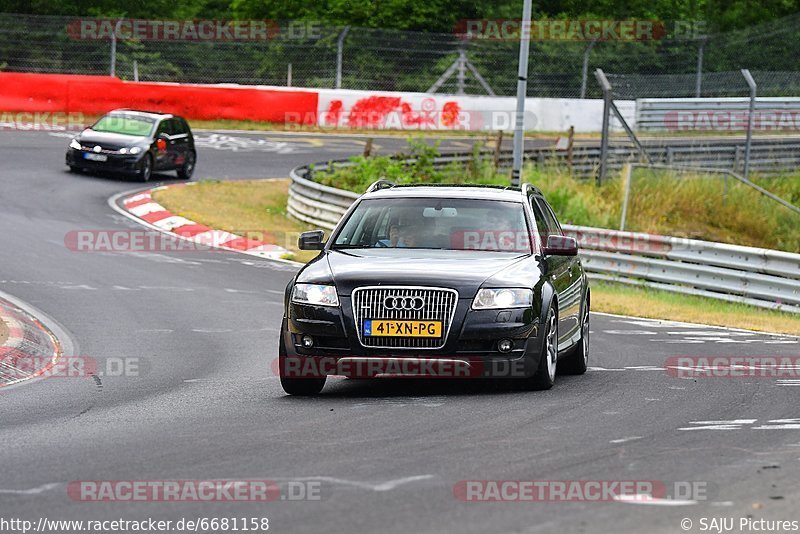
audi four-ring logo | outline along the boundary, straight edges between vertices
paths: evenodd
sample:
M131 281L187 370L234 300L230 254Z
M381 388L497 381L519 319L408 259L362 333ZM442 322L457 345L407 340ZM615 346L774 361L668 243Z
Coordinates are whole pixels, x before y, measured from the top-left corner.
M385 309L396 310L405 310L409 311L414 310L421 310L425 305L424 300L420 297L389 296L384 299L383 303Z

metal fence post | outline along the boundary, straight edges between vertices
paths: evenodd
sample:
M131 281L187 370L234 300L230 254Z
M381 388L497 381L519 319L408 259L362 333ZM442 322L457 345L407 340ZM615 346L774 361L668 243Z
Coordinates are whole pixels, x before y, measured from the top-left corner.
M460 47L459 52L458 66L457 73L457 95L464 95L466 86L466 65L467 61L466 57L466 53L464 49Z
M342 73L343 55L343 51L344 41L349 31L350 26L345 26L337 40L336 79L335 84L335 89L340 89L342 84Z
M595 45L598 39L593 39L587 46L584 51L582 67L582 79L580 97L582 100L586 97L588 74L590 52Z
M602 69L599 68L595 70L595 76L603 92L603 101L604 101L602 122L601 145L601 150L599 168L597 179L597 185L601 184L606 177L607 167L609 136L609 122L611 107L611 86L606 77Z
M117 39L117 35L120 26L121 20L118 20L112 33L111 38L110 63L110 76L113 77L115 76L116 68L116 59Z
M521 184L521 173L524 145L524 118L525 102L527 94L527 83L530 37L531 25L532 0L524 0L519 55L516 115L516 123L513 142L513 162L511 184L515 188Z
M745 154L744 169L743 173L745 178L747 179L749 174L750 156L752 142L753 122L753 117L755 110L755 106L757 91L757 85L750 72L748 69L742 69L741 72L745 79L750 89L750 97L747 132L745 150Z
M624 232L626 221L631 188L632 174L632 164L627 163L623 166L622 175L625 189L619 230Z
M700 42L698 50L697 62L696 85L696 89L695 94L696 98L700 98L702 89L702 77L704 54L704 50L707 40L705 37Z

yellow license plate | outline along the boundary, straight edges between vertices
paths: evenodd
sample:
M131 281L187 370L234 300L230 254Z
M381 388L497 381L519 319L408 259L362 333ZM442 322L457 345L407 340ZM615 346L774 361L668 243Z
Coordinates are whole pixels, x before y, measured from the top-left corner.
M419 337L438 338L442 337L442 321L420 321L398 320L364 320L363 325L363 335L366 337L372 336L393 337Z

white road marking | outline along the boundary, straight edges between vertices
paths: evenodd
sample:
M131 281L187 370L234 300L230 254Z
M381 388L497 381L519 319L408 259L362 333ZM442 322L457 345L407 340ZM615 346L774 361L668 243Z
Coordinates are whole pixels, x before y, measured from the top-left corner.
M630 437L622 438L609 441L609 443L614 444L619 444L642 439L642 437L638 436L632 436Z
M800 336L769 332L764 332L731 327L726 327L714 325L709 325L657 319L648 319L624 315L601 312L591 312L595 315L611 317L619 319L616 322L654 328L660 328L673 327L692 329L717 329L730 332L742 332L751 333L758 335L782 338L787 339L794 339L796 342L800 340Z
M590 366L587 370L592 371L613 372L628 371L666 371L666 368L662 367L652 366L629 366L622 368L614 368L594 367Z
M353 404L350 409L353 409L380 406L405 407L411 406L434 407L442 406L445 402L445 397L403 397L401 398L386 398L374 399Z
M655 506L685 506L698 504L698 501L694 500L668 499L654 497L647 495L615 495L613 499L618 502L629 504L633 504Z
M377 492L384 492L393 490L400 486L415 482L432 479L436 477L431 474L425 474L395 479L380 483L373 483L344 479L334 477L326 476L288 477L269 477L270 480L279 481L322 481L365 489Z
M710 421L693 421L688 424L693 425L698 425L700 426L684 427L677 429L682 431L703 430L739 430L743 429L744 425L753 425L757 420L755 419L738 419L734 420Z
M603 330L602 332L606 334L615 335L657 335L658 332L643 330Z
M51 490L57 488L62 484L56 483L48 483L37 487L23 490L9 489L0 489L0 494L34 495L40 494Z
M271 153L286 154L298 152L298 148L287 142L281 142L273 141L261 138L235 136L216 133L210 133L209 135L195 134L195 145L198 147L237 152L266 152ZM258 136L260 132L253 132L252 136Z
M777 385L780 386L800 386L800 379L778 379L777 381Z

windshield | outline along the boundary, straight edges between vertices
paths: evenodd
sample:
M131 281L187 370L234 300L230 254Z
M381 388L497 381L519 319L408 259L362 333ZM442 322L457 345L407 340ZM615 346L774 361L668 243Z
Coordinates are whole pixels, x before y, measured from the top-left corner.
M489 200L426 198L370 199L361 201L334 240L332 248L400 248L493 251L525 253L531 253L531 244L522 203Z
M104 132L135 136L149 136L156 121L152 119L144 117L128 115L106 115L99 120L92 126L92 130L99 132Z

